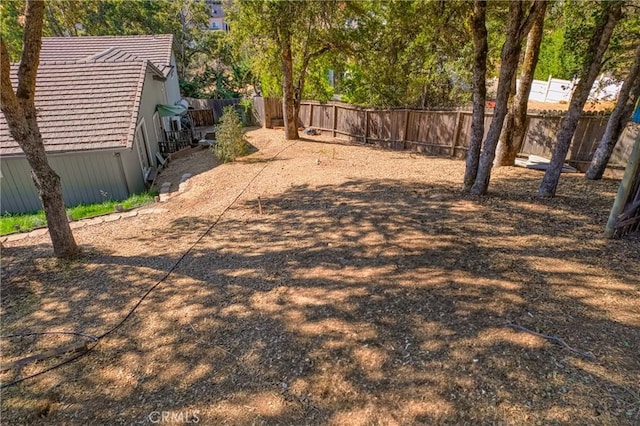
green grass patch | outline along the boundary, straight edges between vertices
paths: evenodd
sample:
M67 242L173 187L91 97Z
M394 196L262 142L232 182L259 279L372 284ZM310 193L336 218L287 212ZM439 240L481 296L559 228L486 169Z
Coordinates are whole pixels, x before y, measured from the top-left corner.
M67 214L70 214L73 220L77 220L114 212L116 205L120 204L126 210L141 206L150 203L154 201L154 197L158 194L157 191L152 191L134 195L122 201L113 201L109 200L98 204L83 204L73 207L67 208ZM46 226L46 219L43 210L38 212L23 214L7 214L0 216L0 235L4 235L19 231L22 232L28 231L39 227Z

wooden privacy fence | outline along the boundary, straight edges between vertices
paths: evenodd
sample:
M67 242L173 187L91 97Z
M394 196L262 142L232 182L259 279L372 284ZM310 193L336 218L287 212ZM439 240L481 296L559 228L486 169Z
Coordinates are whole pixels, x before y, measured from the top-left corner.
M209 109L194 109L188 111L189 116L190 116L195 127L211 126L215 124L215 122L213 110Z
M244 124L255 124L258 119L252 116L245 117L244 109L240 104L240 99L202 99L186 98L191 108L189 114L193 122L196 127L211 126L220 122L224 108L231 105L243 118Z
M435 111L404 109L385 110L379 109L365 109L341 103L302 102L300 110L299 124L306 127L313 127L331 134L337 138L399 150L410 150L424 153L429 155L462 158L466 156L471 133L472 112L463 110ZM530 112L527 118L527 129L521 152L525 154L534 154L550 158L564 112ZM581 171L586 170L597 145L606 127L608 116L598 113L586 113L581 117L568 154L568 162ZM637 126L631 124L625 130L613 153L609 166L616 168L623 168L630 153L635 135L639 130ZM485 137L491 120L492 112L485 114ZM267 117L276 115L277 111L270 111L263 113ZM278 98L280 114L282 110L281 103Z
M284 119L282 99L278 98L272 98L254 97L254 108L255 118L263 127L271 128L274 126L282 126L284 123Z

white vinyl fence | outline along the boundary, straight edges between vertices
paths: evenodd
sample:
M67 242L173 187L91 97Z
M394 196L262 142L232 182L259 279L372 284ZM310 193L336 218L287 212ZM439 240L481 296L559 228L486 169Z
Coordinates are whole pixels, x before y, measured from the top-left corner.
M551 77L546 81L538 80L534 80L532 86L529 98L530 101L534 101L552 103L569 102L572 93L577 81L557 79ZM622 84L604 76L600 76L594 84L589 97L589 101L599 101L616 100Z

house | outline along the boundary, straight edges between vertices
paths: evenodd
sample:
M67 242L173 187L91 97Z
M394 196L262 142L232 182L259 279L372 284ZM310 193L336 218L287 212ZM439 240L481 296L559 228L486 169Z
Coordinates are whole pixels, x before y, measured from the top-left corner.
M64 198L67 205L102 202L107 199L119 200L144 190L147 179L158 165L166 134L158 106L173 106L180 101L178 78L172 51L173 35L149 36L43 38L41 56L36 85L35 101L38 112L38 122L50 164L61 177ZM0 113L0 207L2 214L28 212L41 209L41 204L30 174L30 167L17 143L10 136L4 115ZM12 67L14 88L16 83L17 65Z
M221 0L205 0L205 3L208 7L210 12L209 23L209 30L220 30L229 31L229 26L224 19L226 15L223 9L222 2Z

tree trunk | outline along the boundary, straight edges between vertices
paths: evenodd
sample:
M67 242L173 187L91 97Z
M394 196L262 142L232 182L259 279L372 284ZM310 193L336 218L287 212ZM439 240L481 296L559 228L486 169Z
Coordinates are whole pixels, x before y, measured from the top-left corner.
M62 258L74 257L79 251L68 222L62 194L60 178L48 164L44 146L37 122L37 114L34 101L37 71L41 44L44 8L44 2L36 0L29 0L27 4L22 58L18 72L18 90L14 94L10 76L10 66L8 52L4 42L0 37L0 88L1 108L6 118L10 133L25 153L26 158L32 169L32 176L40 197L45 213L55 256Z
M473 16L471 22L474 41L473 97L473 107L471 133L471 139L469 145L469 149L467 153L465 174L463 184L463 191L469 191L475 180L478 168L481 147L484 134L484 128L486 93L486 64L488 48L486 22L486 1L482 0L475 0Z
M495 107L493 116L480 158L479 166L475 181L470 191L473 195L484 195L487 191L496 148L507 111L507 103L510 92L512 79L517 69L521 48L521 43L524 37L530 29L534 18L540 9L542 1L536 0L526 18L524 11L525 3L518 1L510 2L509 11L509 22L505 42L502 47L499 79Z
M640 44L636 50L634 61L629 74L625 80L619 94L617 103L609 119L603 136L595 152L589 167L586 173L586 178L592 180L597 180L601 179L617 142L632 114L637 101L640 96Z
M526 49L522 66L520 85L517 91L512 109L507 116L507 124L506 129L509 129L509 134L503 133L504 137L499 141L495 164L497 166L514 166L516 157L522 146L526 130L526 125L528 101L536 67L538 60L543 31L545 14L547 5L543 2L541 7L541 11L534 21L528 36Z
M621 2L603 2L602 6L604 10L603 16L596 26L589 45L589 55L583 66L579 81L571 98L569 109L562 122L550 163L538 191L539 195L545 197L554 197L563 165L573 136L577 127L578 121L593 84L602 66L602 59L608 47L610 39L614 29L622 14Z
M291 35L288 28L282 28L279 32L283 78L283 104L285 135L285 139L290 140L294 140L299 139L297 124L297 118L295 104L295 98L293 76L293 63L291 47Z
M510 93L508 98L507 105L508 111L504 121L498 143L496 149L496 155L493 166L500 166L500 157L504 151L505 145L511 142L514 134L515 124L515 112L516 104L515 100L517 87L517 72L514 72L512 77Z

